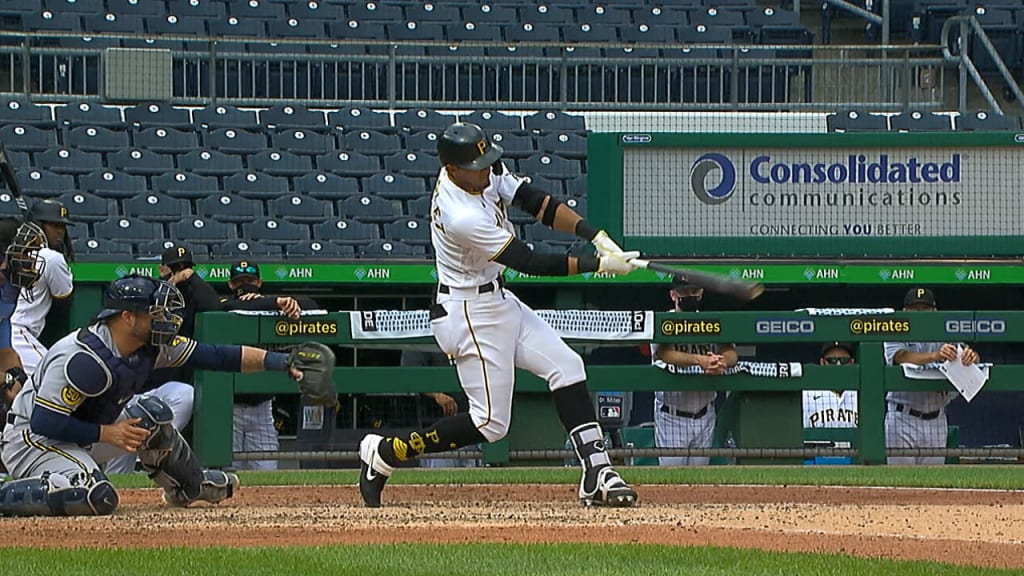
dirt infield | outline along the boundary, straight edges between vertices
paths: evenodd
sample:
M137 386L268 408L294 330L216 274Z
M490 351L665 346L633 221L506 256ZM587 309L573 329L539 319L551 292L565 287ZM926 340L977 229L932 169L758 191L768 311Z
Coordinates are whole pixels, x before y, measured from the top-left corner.
M478 485L453 487L393 485L386 488L384 509L363 509L355 487L245 487L232 499L219 505L197 505L187 510L162 507L158 490L122 490L120 510L112 517L4 519L5 545L65 547L228 546L300 546L377 543L560 542L641 543L680 545L715 545L785 551L833 552L859 556L938 561L973 566L1024 568L1024 492L851 488L723 486L640 486L641 506L635 509L584 509L575 502L574 487L563 485Z

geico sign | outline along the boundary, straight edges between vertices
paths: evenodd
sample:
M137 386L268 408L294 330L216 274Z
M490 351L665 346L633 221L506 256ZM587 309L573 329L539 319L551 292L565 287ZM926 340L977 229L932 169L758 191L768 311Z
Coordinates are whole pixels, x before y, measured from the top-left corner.
M956 334L969 333L994 334L1001 334L1006 332L1006 324L1005 320L994 319L990 320L947 320L945 324L945 332Z
M758 334L813 334L815 331L815 322L812 320L760 320L755 322L755 332Z

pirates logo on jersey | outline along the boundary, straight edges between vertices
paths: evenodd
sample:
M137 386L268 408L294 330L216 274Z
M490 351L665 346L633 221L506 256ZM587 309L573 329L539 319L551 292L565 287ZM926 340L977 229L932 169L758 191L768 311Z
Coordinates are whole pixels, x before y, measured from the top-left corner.
M70 385L65 385L61 391L61 399L66 404L73 407L79 405L84 399L83 394Z

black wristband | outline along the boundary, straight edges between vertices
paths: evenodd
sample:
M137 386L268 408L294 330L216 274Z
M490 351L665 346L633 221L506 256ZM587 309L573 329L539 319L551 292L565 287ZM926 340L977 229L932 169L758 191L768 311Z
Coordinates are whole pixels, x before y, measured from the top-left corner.
M583 218L575 225L575 232L577 236L591 242L600 230Z
M577 269L579 273L596 272L600 269L600 262L598 258L594 256L585 255L577 257Z

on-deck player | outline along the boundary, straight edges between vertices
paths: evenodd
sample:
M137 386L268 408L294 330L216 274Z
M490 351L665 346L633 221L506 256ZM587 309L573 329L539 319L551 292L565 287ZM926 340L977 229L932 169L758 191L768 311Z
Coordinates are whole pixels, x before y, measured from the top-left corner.
M366 506L380 506L382 489L395 466L422 455L502 439L509 430L516 367L527 370L547 381L559 418L568 432L583 469L578 496L585 505L633 506L638 494L612 469L586 382L584 362L550 327L503 285L502 272L507 267L530 275L563 276L588 272L627 274L636 268L630 262L639 252L625 252L607 236L554 197L509 172L500 159L504 149L493 143L478 125L457 122L446 129L437 143L441 166L431 203L431 230L439 283L436 301L430 309L433 334L442 351L454 360L461 384L469 400L469 412L447 417L424 429L387 438L368 433L360 442L361 469L359 487ZM506 212L511 205L523 209L551 228L574 234L595 244L598 257L540 253L516 237Z

